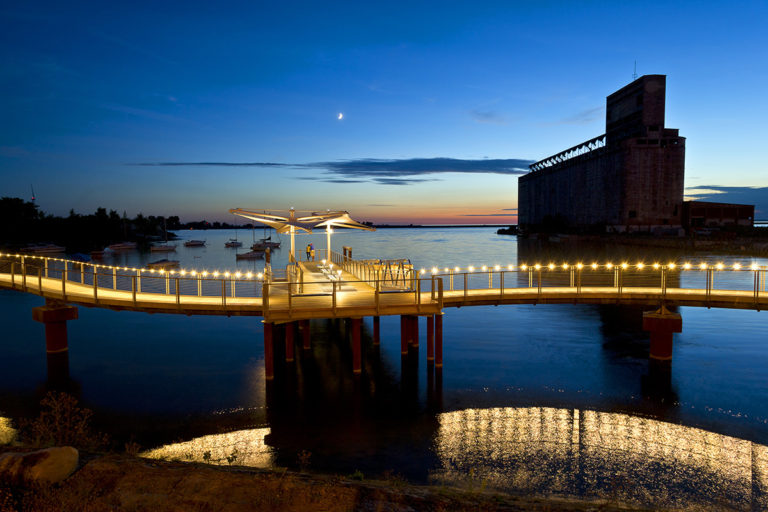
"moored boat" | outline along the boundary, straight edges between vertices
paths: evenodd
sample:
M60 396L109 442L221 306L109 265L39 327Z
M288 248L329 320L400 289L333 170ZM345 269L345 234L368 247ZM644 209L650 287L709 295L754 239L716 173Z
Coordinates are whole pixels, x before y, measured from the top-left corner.
M121 242L109 245L107 248L113 251L122 251L135 250L137 246L136 242Z
M170 244L158 244L154 245L150 245L150 252L172 252L176 251L176 245Z
M66 250L64 247L53 244L34 244L28 246L22 250L22 252L36 254L51 254L62 253Z
M225 247L228 248L235 248L242 247L242 242L241 242L236 239L231 239L225 243Z
M202 240L189 240L185 242L184 241L184 246L187 247L200 247L205 246L206 241Z
M178 260L161 259L156 261L147 263L147 267L151 269L170 269L177 268L181 265Z
M248 251L250 252L240 253L236 254L236 260L245 260L264 259L264 251Z

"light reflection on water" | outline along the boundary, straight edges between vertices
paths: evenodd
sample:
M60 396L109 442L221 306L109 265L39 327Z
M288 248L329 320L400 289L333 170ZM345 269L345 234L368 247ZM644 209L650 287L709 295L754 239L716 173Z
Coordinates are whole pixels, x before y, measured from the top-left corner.
M625 414L574 409L530 408L469 409L440 414L434 448L439 456L440 466L431 473L431 480L438 483L483 485L502 490L541 495L553 494L603 498L660 507L692 508L696 505L734 507L738 509L764 509L768 504L768 447L698 429Z
M141 457L166 460L176 460L194 462L203 462L219 465L237 465L261 468L269 468L273 466L274 460L273 450L265 442L265 438L270 432L270 428L256 428L219 434L202 436L188 441L170 444L141 453Z
M17 430L12 427L12 419L4 417L0 417L0 445L8 444L13 442L17 434Z

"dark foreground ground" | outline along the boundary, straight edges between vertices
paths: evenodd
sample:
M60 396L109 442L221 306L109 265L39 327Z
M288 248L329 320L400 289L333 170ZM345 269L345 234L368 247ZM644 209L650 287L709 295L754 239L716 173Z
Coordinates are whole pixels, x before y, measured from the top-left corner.
M62 484L46 488L28 488L10 487L0 482L0 512L107 511L182 511L186 512L293 511L592 511L640 510L600 501L575 501L556 498L535 498L492 493L479 489L462 489L411 485L397 479L385 481L358 481L347 478L322 475L148 460L125 455L108 454L91 457L81 462L81 467Z

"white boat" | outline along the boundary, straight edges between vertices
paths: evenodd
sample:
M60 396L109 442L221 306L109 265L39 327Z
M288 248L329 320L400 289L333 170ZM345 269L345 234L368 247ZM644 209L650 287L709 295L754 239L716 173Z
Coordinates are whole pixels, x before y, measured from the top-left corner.
M163 227L164 231L165 243L163 244L155 244L150 246L150 252L176 252L176 244L168 244L168 238L165 218L163 218Z
M185 248L186 247L201 247L205 246L206 241L202 240L189 240L184 243Z
M236 260L247 260L264 259L264 251L248 251L250 252L240 253L236 254Z
M40 254L49 254L62 253L66 250L64 247L53 244L36 244L32 245L29 245L21 251L27 253Z
M181 265L178 260L161 259L156 261L147 263L147 267L151 269L171 269L177 268Z
M135 250L138 245L134 242L121 242L109 245L107 248L113 251L120 251Z

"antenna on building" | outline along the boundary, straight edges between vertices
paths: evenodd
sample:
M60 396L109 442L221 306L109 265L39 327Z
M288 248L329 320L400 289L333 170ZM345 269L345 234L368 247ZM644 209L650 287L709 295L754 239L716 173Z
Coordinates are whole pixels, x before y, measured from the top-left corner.
M637 78L637 63L635 59L634 64L634 69L632 77L632 78L634 82Z
M31 186L31 190L32 194L31 196L31 200L33 203L36 199L34 191L33 185L29 185Z

